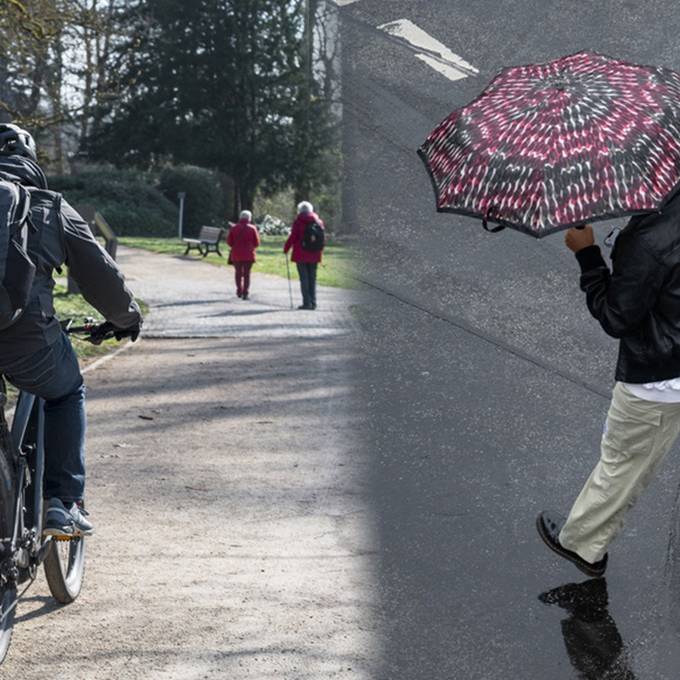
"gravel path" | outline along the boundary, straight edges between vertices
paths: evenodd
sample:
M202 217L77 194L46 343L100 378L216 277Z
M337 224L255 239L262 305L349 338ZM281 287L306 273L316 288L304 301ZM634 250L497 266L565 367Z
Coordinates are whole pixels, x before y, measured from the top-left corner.
M353 396L357 361L351 340L356 328L349 310L356 296L340 290L319 291L320 312L290 312L285 280L255 275L251 303L233 298L223 270L181 259L121 249L120 261L135 292L152 305L144 339L87 375L89 423L88 452L89 476L88 499L97 533L88 543L87 578L81 597L71 606L58 607L49 596L42 574L19 606L14 639L1 677L56 680L246 678L370 678L379 656L374 617L374 525L367 498L367 464L354 437L363 416Z
M120 247L118 258L135 293L153 307L154 311L145 326L145 336L150 337L218 337L259 338L322 337L334 336L357 330L348 309L362 294L335 288L320 287L317 294L318 308L314 313L296 309L301 302L298 281L292 281L293 310L287 280L276 276L257 274L257 263L252 278L249 298L246 302L236 297L233 279L233 268L221 268L210 266L196 257L168 256Z

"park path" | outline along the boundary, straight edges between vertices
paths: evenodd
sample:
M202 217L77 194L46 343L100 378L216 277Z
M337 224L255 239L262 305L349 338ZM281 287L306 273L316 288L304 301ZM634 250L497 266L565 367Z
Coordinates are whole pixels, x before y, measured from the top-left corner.
M143 329L147 337L231 337L250 338L329 337L351 332L357 328L349 309L362 294L337 288L321 287L318 292L318 310L311 312L296 309L301 302L298 281L292 281L293 310L287 281L281 277L259 274L255 265L249 298L246 302L236 297L232 268L210 266L199 258L163 255L121 247L117 258L125 272L131 288L154 309Z
M81 597L69 607L56 607L41 577L20 603L12 648L0 675L9 678L68 680L319 679L371 678L379 655L374 618L375 536L367 489L368 464L355 437L364 414L353 396L358 373L353 339L358 331L350 311L361 293L320 289L318 313L287 310L286 280L254 275L252 302L233 298L226 271L195 261L121 248L120 262L134 291L151 305L143 339L86 375L88 391L88 501L97 532L89 541L86 581Z

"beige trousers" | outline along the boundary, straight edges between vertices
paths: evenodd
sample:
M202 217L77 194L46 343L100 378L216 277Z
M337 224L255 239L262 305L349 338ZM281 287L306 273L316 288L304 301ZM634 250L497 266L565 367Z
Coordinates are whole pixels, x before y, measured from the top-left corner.
M561 544L591 563L599 561L607 551L607 547L622 528L626 511L632 507L651 480L654 473L680 433L680 403L665 403L642 400L631 393L620 383L616 382L601 444L601 457L573 505L559 538Z

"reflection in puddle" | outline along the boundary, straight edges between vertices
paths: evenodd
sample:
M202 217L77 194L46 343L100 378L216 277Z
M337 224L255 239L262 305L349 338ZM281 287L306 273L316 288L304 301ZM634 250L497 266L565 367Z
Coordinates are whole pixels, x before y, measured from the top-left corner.
M561 621L562 632L570 662L583 680L635 680L635 676L630 669L628 656L625 647L614 620L608 612L608 593L605 578L596 578L577 584L566 584L542 594L538 597L543 603L556 605L568 612L568 617Z

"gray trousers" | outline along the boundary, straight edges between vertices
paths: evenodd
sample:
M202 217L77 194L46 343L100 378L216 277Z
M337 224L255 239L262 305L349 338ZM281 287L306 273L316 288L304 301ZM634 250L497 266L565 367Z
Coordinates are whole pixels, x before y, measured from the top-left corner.
M680 403L666 403L646 401L635 396L620 383L616 382L601 444L600 458L573 505L559 538L561 544L591 563L599 561L607 551L608 546L622 528L626 512L632 507L652 479L655 472L680 433Z
M300 281L301 292L303 300L303 305L308 306L316 306L316 283L317 263L296 263Z

